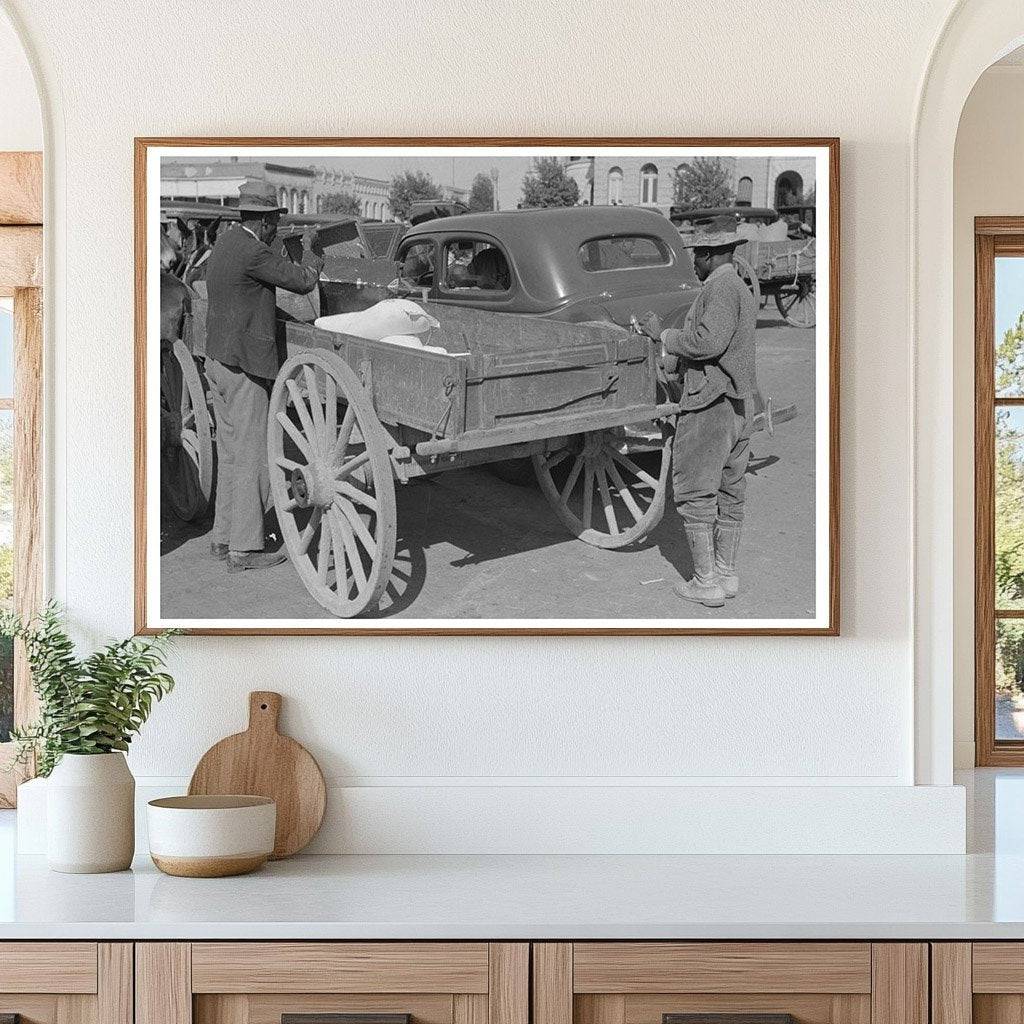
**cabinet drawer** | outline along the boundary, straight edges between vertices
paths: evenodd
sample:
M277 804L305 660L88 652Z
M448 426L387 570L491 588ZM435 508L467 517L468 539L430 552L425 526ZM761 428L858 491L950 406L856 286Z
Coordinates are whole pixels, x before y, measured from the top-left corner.
M137 1024L281 1024L283 1016L298 1016L301 1024L311 1024L326 1015L362 1015L362 1020L342 1021L346 1024L384 1024L367 1015L404 1015L410 1024L529 1024L529 945L523 943L447 942L206 942L198 943L141 943L136 946Z
M866 943L579 943L574 946L573 980L575 993L657 993L661 992L754 993L871 993L871 946Z
M98 949L96 943L82 942L0 942L0 993L50 993L93 994L97 992L98 969Z
M192 945L192 988L194 993L456 993L487 993L488 987L489 952L487 943L296 943L197 943Z

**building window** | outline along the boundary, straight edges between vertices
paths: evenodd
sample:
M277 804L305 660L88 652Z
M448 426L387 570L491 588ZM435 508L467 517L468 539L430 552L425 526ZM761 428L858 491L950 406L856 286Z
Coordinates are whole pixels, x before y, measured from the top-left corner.
M278 191L278 203L280 207L287 209L289 208L289 199L287 189L282 186Z
M619 205L622 201L622 187L623 173L621 167L615 166L610 169L608 173L608 203L611 205Z
M316 196L316 212L319 213L323 212L323 197L321 193Z
M740 178L737 184L736 197L736 204L740 206L752 206L753 181L748 175Z
M642 167L640 173L641 196L640 203L646 205L652 205L658 203L658 170L655 165L649 163Z
M976 223L975 394L975 567L976 761L979 766L1024 765L1024 218L978 219Z
M776 202L776 210L801 204L803 193L803 180L800 174L793 171L785 171L776 180L775 194Z
M304 190L301 194L300 199L300 208L298 212L302 214L307 214L309 211L309 196L308 192Z

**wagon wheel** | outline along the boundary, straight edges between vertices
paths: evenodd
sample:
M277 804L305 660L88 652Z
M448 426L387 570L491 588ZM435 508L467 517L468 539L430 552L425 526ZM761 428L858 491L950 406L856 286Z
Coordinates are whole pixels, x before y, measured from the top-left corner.
M609 549L621 548L640 541L658 524L664 512L671 463L674 420L660 423L662 438L659 449L660 464L657 477L648 472L634 461L624 431L606 430L576 435L565 449L533 456L534 466L540 486L559 519L574 536L594 546Z
M783 286L774 296L779 313L787 323L795 327L804 328L814 327L816 322L816 291L815 278L802 278Z
M211 421L204 388L194 358L180 339L174 341L172 349L162 349L160 370L161 398L161 492L176 516L186 522L200 517L208 507L213 485L213 451Z
M761 309L764 303L759 279L750 263L743 257L734 254L733 262L740 279L747 285L755 300L755 309Z
M341 358L327 351L307 351L289 358L279 373L272 392L268 422L268 461L272 495L285 547L306 588L321 606L339 617L350 618L376 608L390 578L395 551L397 514L392 468L384 434L369 397L351 368Z

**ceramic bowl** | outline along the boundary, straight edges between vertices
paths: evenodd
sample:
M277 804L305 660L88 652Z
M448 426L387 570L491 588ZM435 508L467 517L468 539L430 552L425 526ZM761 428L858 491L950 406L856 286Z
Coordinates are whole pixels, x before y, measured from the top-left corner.
M276 807L274 800L263 797L239 795L198 795L156 799L149 802L147 812L150 852L154 865L167 874L186 877L221 877L248 873L260 867L272 854L275 839Z

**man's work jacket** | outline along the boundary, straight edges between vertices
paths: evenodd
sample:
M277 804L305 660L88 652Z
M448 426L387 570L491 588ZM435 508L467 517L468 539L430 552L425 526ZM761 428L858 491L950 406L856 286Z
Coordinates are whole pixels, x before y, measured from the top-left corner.
M739 277L732 263L717 267L706 279L681 329L668 329L662 332L661 339L667 353L679 357L683 412L705 408L723 395L742 400L752 398L756 390L755 341L757 310L753 295Z
M276 338L275 315L276 302L275 289L279 287L298 294L310 293L316 286L323 260L308 251L304 253L301 263L294 263L276 253L239 224L224 232L218 237L207 265L206 275L208 299L206 354L226 365L237 367L252 375L271 380L276 377L281 362Z

